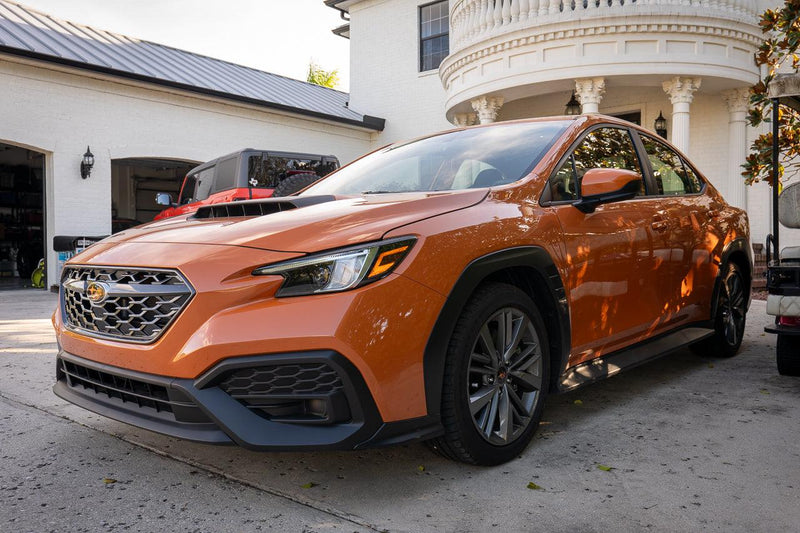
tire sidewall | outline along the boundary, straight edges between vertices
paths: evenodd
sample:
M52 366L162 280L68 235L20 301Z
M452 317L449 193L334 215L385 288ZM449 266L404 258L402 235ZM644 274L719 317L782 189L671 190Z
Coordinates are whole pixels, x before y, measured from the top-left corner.
M510 285L497 284L497 291L492 294L493 298L486 298L466 315L462 315L458 325L473 333L469 335L463 335L451 344L448 355L454 365L454 379L452 392L455 396L455 415L460 428L463 445L478 464L489 465L499 464L512 459L525 449L537 428L542 414L549 384L549 342L543 321L533 301L522 291ZM505 307L512 307L524 313L531 321L538 337L542 352L542 367L543 381L529 426L512 443L502 446L494 445L485 440L478 432L469 409L468 396L468 379L469 357L481 327L493 314Z

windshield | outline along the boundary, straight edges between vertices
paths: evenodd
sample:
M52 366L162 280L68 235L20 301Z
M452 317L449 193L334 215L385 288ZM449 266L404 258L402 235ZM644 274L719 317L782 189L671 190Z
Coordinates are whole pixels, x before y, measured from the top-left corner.
M572 121L553 121L500 124L484 128L475 128L439 134L411 142L394 144L365 157L334 173L304 191L303 195L331 194L354 195L369 193L384 193L451 190L496 186L514 182L526 176Z

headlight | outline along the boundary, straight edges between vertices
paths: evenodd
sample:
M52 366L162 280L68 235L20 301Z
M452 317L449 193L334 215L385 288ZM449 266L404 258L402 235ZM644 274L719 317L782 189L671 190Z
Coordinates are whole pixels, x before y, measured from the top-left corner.
M282 275L285 279L276 296L296 296L320 293L344 291L383 278L394 270L406 256L417 240L412 237L402 237L365 245L338 250L258 268L253 271L253 275Z

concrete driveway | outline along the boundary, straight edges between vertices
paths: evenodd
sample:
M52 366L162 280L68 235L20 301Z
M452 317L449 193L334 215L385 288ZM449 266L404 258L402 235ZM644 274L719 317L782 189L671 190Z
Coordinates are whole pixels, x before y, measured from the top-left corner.
M50 390L54 377L55 340L48 319L58 299L53 294L29 290L0 293L0 530L29 531L371 531L699 531L797 531L800 518L800 378L779 377L774 364L774 337L764 335L765 302L752 303L743 351L731 360L697 358L686 349L593 386L549 399L538 435L519 459L495 468L472 467L440 459L421 444L350 453L253 453L234 447L213 447L168 438L93 415L60 400Z

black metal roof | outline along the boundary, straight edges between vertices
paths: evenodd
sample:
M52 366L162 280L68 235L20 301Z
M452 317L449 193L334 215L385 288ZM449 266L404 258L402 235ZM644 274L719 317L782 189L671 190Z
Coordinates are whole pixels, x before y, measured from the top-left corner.
M382 131L385 120L361 114L348 107L349 94L343 92L178 49L113 33L55 18L7 0L0 0L0 53L8 54L136 80L299 114Z

